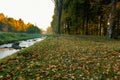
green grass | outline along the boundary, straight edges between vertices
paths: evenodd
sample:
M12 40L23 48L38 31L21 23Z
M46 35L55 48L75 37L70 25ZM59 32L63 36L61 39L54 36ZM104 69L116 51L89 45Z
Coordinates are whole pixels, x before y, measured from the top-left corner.
M32 38L41 37L41 34L30 34L22 33L18 33L4 32L0 32L0 44L2 44L16 41L28 39Z
M9 79L18 80L65 80L119 80L120 78L120 41L112 40L108 39L104 37L86 36L73 36L63 35L61 36L53 36L49 37L41 42L39 42L32 46L28 48L24 49L13 55L2 60L1 59L0 66L0 79L5 80Z

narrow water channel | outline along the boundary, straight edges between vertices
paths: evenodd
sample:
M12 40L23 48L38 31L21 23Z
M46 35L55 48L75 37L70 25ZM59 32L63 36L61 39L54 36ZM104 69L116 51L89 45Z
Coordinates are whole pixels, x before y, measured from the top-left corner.
M20 50L21 49L16 49L12 48L13 43L8 43L10 44L6 44L0 45L0 59L1 59L10 55ZM46 37L42 37L40 38L36 38L22 41L19 41L20 44L18 45L22 48L25 48L30 46L37 42L44 40Z

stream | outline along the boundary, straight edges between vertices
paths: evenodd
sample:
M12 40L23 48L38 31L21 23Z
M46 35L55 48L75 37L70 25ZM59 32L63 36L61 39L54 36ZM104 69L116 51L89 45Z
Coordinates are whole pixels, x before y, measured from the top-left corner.
M20 49L16 49L12 48L13 43L10 43L6 44L0 45L0 59L4 58L20 50L22 50ZM19 42L19 46L23 49L24 48L28 47L32 45L37 42L44 40L46 37L42 37L40 38L28 39L29 40L17 41Z

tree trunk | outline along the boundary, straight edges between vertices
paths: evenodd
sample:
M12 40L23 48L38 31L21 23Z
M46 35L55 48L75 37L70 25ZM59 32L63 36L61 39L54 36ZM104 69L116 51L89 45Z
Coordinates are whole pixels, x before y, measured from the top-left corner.
M85 33L85 29L84 31L85 25L85 19L83 17L82 26L82 35L86 34Z
M88 35L88 31L89 23L89 14L87 14L86 21L86 35ZM88 13L89 13L89 12L88 11Z
M86 3L86 9L85 7L86 11L85 10L86 14L86 30L85 34L88 35L90 33L88 33L89 21L90 9L90 1L88 0L86 0L85 5Z
M102 35L101 30L102 25L101 27L102 21L102 17L101 15L99 19L100 21L99 25L100 27L100 31L99 29L100 33L99 35L101 36Z
M57 34L60 34L60 25L61 21L62 9L62 4L63 0L56 0L57 13L58 18L57 22L56 31Z
M116 25L115 24L115 16L116 4L116 0L112 0L112 4L110 17L110 21L109 32L108 30L109 34L109 38L114 38L115 37L114 34L115 34L114 30Z

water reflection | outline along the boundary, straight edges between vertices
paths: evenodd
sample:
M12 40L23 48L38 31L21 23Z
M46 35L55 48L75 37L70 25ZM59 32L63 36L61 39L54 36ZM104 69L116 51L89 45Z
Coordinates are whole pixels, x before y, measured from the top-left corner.
M0 48L10 48L12 45L12 43L8 43L10 44L6 44L0 45Z
M0 45L0 59L1 59L14 53L20 50L13 49L12 46L13 43L8 43L10 44L6 44ZM24 46L24 48L27 47L28 47L39 41L41 41L45 39L47 37L41 37L43 38L39 38L31 39L23 41L19 41L20 44L18 45L23 48Z
M10 48L0 48L0 59L1 59L14 53L18 51L19 50L17 50Z

